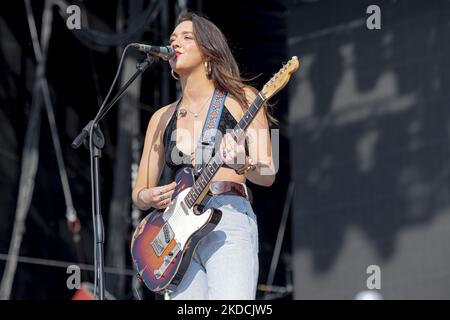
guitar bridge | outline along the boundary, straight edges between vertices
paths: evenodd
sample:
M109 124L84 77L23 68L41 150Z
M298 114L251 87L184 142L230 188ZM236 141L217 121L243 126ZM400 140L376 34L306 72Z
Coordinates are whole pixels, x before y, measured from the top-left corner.
M156 279L160 279L161 277L168 268L170 264L180 251L181 247L179 243L177 243L173 249L165 256L162 262L162 263L158 269L154 271L154 276L155 274Z

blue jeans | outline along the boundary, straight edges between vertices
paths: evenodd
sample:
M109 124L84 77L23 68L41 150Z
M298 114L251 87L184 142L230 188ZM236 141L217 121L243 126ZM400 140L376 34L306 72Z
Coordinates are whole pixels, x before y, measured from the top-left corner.
M181 282L175 291L171 293L171 299L229 300L233 299L246 300L255 300L259 268L258 255L258 240L257 219L249 201L243 197L231 195L214 195L205 208L212 207L222 210L222 217L217 227L200 241L189 267Z

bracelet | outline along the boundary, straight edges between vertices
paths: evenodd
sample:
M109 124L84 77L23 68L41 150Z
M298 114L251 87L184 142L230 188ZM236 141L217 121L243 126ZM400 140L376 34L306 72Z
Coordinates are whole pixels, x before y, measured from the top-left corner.
M238 175L245 175L248 171L252 170L252 171L256 169L256 165L251 158L247 156L246 159L246 163L240 168L235 170Z

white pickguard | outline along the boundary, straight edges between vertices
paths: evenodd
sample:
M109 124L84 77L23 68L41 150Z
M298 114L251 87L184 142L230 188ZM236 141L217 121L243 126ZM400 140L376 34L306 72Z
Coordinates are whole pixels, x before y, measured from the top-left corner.
M163 219L168 222L175 235L174 238L179 245L183 248L190 237L206 223L208 222L212 213L212 209L208 209L202 215L196 215L192 208L188 208L185 205L186 211L181 204L191 188L187 188L181 192L175 199L173 204L167 208L163 214Z

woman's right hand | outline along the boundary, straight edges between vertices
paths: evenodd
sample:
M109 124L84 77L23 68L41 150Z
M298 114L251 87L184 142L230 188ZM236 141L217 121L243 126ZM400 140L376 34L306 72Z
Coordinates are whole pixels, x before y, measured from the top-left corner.
M152 207L158 209L164 209L168 207L171 202L171 198L174 192L176 185L176 181L166 185L155 187L150 188L146 188L142 190L138 193L138 199L145 204L146 207Z

